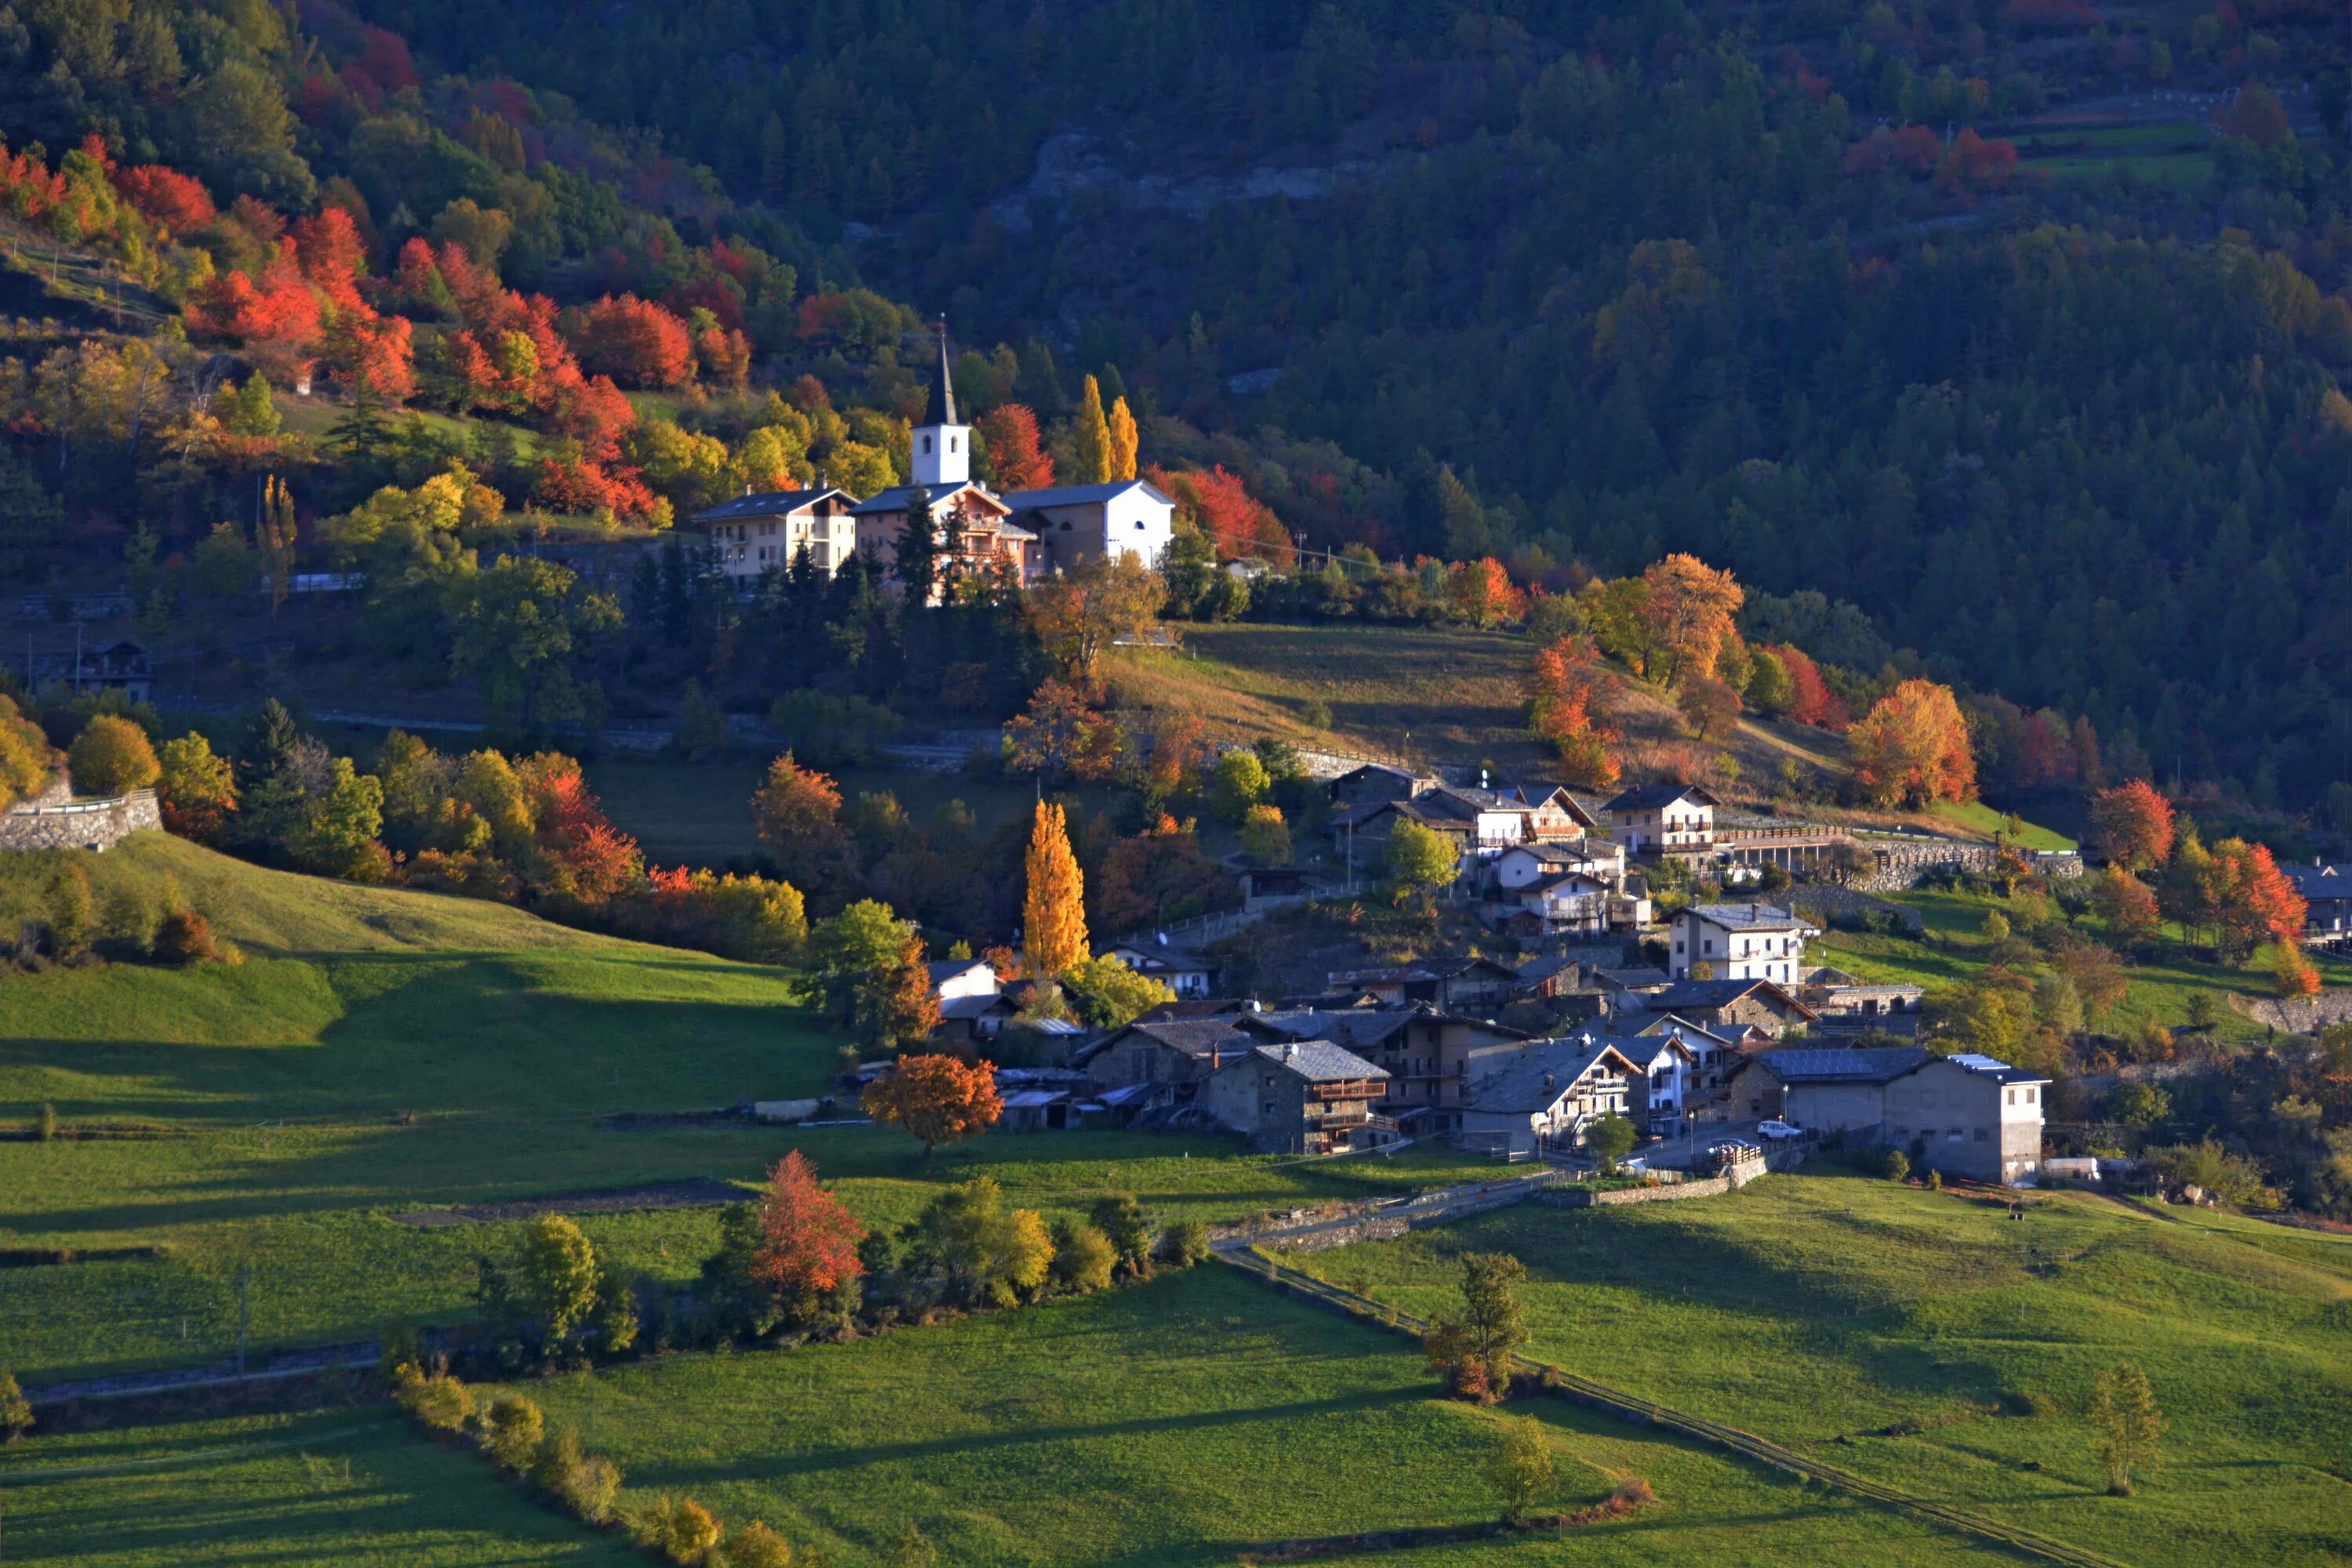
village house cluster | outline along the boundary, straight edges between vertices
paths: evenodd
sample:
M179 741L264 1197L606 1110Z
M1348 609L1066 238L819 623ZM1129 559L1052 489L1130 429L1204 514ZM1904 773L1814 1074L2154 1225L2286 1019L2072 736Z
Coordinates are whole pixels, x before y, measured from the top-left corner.
M1104 947L1176 994L1124 1026L1095 1033L1067 1023L1023 1024L1045 1035L1048 1063L999 1068L1007 1126L1037 1129L1095 1126L1223 1129L1264 1151L1335 1156L1437 1138L1505 1160L1580 1159L1594 1124L1614 1115L1633 1121L1657 1163L1703 1164L1717 1148L1765 1137L1840 1136L1851 1145L1902 1148L1923 1168L1984 1182L2032 1184L2040 1171L2043 1081L1988 1057L1937 1057L1916 1044L1919 988L1865 983L1805 956L1820 929L1791 909L1755 895L1690 905L1657 935L1649 881L1664 858L1716 855L1725 841L1711 796L1691 786L1644 787L1597 804L1549 786L1459 786L1383 764L1367 764L1327 782L1339 874L1370 864L1400 821L1443 834L1461 855L1454 900L1479 919L1514 956L1471 952L1401 965L1328 970L1318 991L1270 999L1227 994L1215 962L1147 934ZM964 959L931 966L947 1043L982 1047L1024 1015L1025 987L1003 984L986 963ZM1269 900L1299 896L1311 878L1270 880Z

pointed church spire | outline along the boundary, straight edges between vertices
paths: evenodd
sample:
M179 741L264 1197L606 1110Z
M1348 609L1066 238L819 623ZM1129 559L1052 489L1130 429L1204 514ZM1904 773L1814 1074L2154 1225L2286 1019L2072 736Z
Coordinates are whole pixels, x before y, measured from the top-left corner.
M931 385L923 425L932 426L946 426L958 425L949 360L946 321L943 314L937 322L938 361L936 374Z

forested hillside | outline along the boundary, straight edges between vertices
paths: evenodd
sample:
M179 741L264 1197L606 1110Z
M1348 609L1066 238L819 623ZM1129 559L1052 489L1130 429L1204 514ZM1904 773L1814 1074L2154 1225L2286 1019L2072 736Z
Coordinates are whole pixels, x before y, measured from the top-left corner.
M866 276L981 340L1044 334L1089 371L1112 365L1150 408L1255 444L1215 448L1316 543L1512 559L1520 572L1634 569L1662 550L1691 549L1772 594L1813 589L1864 608L1887 643L2025 703L2083 710L2163 763L2305 803L2342 775L2352 724L2340 696L2352 645L2344 615L2352 353L2344 189L2345 17L2316 0L2126 5L1810 0L1797 6L1293 5L612 5L585 30L554 0L486 8L444 0L364 0L361 9L455 63L484 60L708 162L731 192L850 240Z

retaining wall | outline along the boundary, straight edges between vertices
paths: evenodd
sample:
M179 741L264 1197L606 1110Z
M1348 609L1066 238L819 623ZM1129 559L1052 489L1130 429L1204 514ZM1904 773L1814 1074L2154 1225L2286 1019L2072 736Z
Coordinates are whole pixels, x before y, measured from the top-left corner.
M161 812L153 790L141 789L122 796L73 801L66 804L24 804L0 814L0 851L25 851L82 848L104 851L136 831L162 828Z

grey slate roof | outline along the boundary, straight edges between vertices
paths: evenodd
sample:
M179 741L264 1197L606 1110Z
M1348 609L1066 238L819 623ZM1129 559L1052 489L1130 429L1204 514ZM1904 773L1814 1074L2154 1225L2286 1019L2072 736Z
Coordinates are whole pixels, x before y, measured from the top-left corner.
M1313 1082L1389 1078L1385 1070L1338 1045L1321 1040L1281 1045L1256 1046L1255 1055Z
M1711 806L1719 804L1712 795L1698 786L1678 783L1658 783L1625 790L1609 801L1601 808L1605 811L1648 809L1666 806L1686 797Z
M2305 899L2337 900L2352 899L2352 873L2335 866L2310 866L2281 863L2278 868Z
M1239 1054L1257 1043L1256 1037L1233 1026L1222 1018L1170 1019L1130 1025L1127 1032L1139 1033L1165 1046L1196 1058L1220 1052Z
M1001 499L1016 510L1104 502L1134 489L1141 489L1157 501L1173 506L1172 500L1148 480L1138 479L1103 483L1004 492Z
M939 1004L941 1020L965 1020L982 1017L1000 1009L1010 1014L1015 1010L1011 999L1000 993L984 995L951 997Z
M1367 1047L1384 1043L1417 1016L1434 1016L1409 1008L1364 1009L1338 1011L1304 1008L1269 1012L1259 1016L1261 1020L1294 1040L1325 1040L1349 1047Z
M1927 1062L1931 1054L1917 1047L1790 1047L1763 1051L1750 1058L1789 1084L1843 1082L1885 1083Z
M945 981L959 976L977 968L988 967L982 961L973 959L957 960L929 960L926 965L929 982L935 987Z
M1806 922L1786 909L1759 901L1736 903L1721 902L1695 906L1688 912L1727 931L1757 932L1810 930Z
M752 493L738 497L695 514L694 521L698 523L713 523L783 515L812 505L828 496L846 494L836 487L824 486L813 489Z
M1549 1109L1591 1070L1612 1058L1619 1071L1632 1073L1639 1070L1612 1043L1578 1038L1533 1043L1526 1051L1472 1085L1468 1108L1484 1112L1540 1112Z
M1775 982L1760 979L1723 979L1704 981L1687 980L1675 982L1646 998L1645 1005L1656 1011L1705 1011L1722 1008L1757 991L1769 991L1775 1000L1801 1017L1817 1016L1812 1010Z

